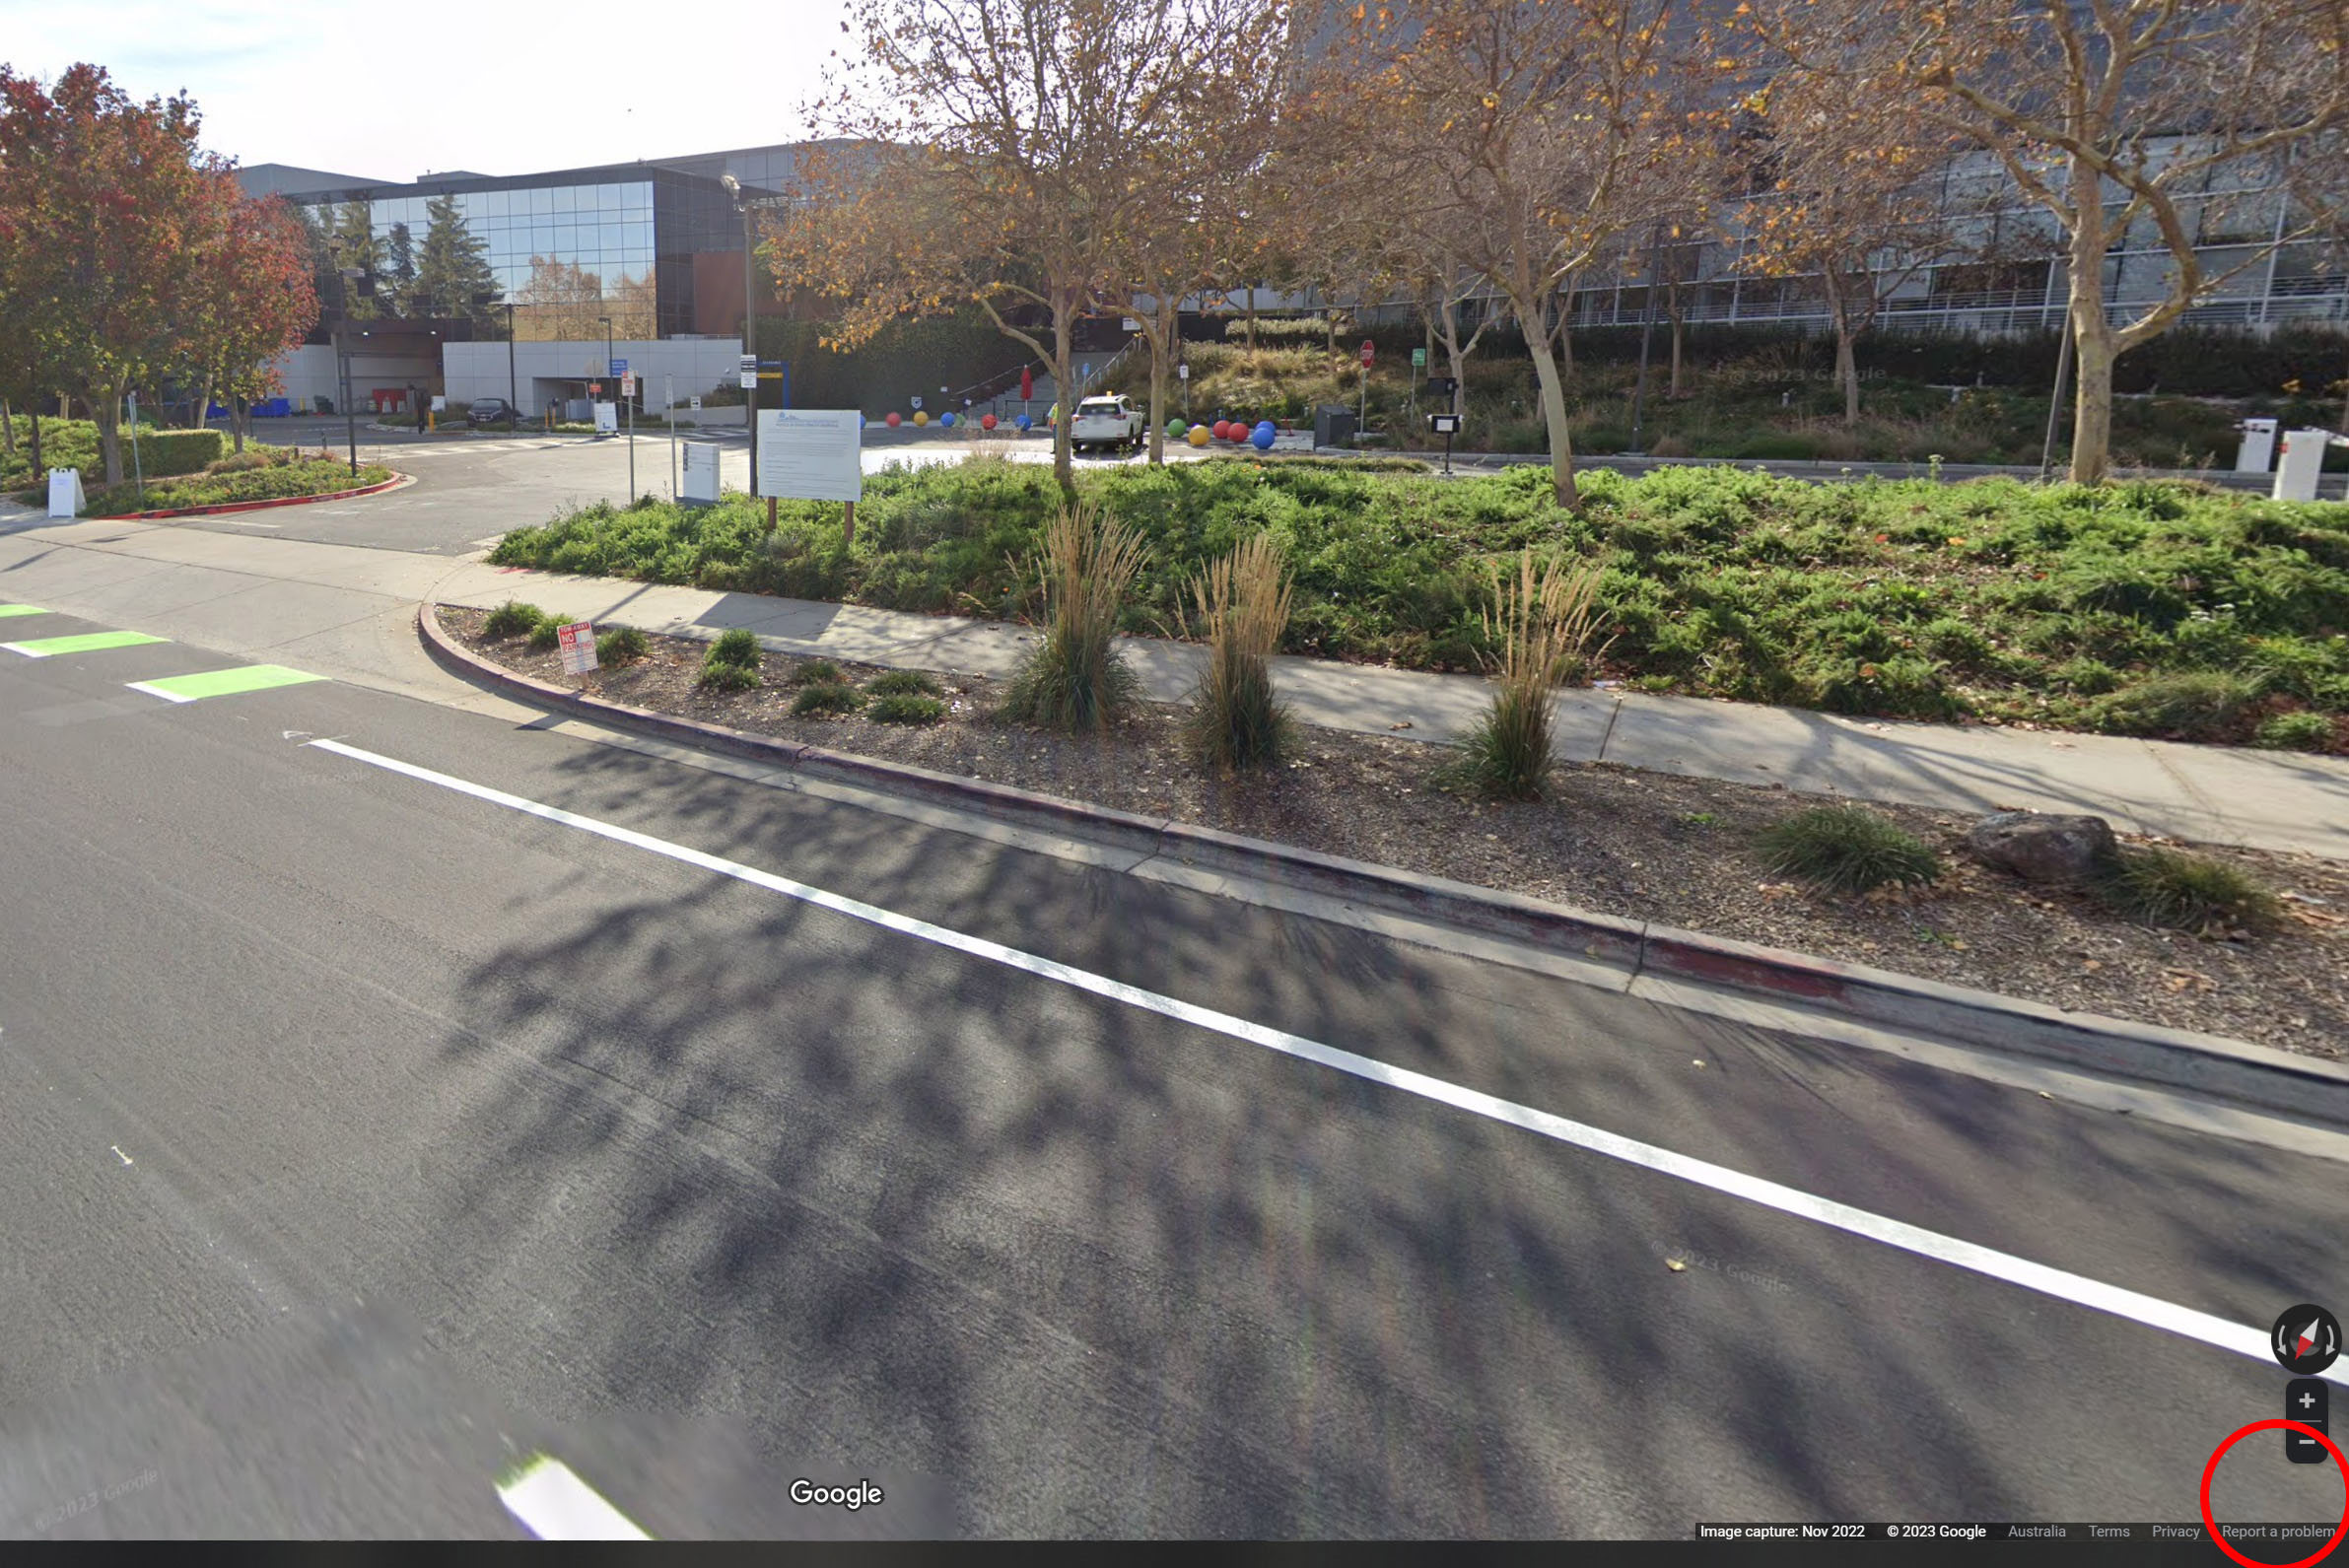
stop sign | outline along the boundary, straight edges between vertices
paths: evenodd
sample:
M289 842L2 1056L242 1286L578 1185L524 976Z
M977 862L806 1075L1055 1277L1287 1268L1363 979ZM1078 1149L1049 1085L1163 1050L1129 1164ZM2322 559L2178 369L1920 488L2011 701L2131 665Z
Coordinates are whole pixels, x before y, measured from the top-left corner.
M1361 365L1365 368L1372 366L1375 356L1375 345L1371 340L1365 339L1360 346L1359 355Z

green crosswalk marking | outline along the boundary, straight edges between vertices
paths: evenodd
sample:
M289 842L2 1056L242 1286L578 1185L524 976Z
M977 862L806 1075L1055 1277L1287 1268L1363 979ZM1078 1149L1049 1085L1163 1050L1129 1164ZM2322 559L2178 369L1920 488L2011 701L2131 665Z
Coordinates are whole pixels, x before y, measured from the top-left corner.
M279 665L261 664L166 678L157 680L128 683L129 688L176 702L189 702L207 698L289 686L320 680L324 677Z
M166 642L164 638L131 631L111 631L4 644L0 647L30 656L40 657Z
M35 615L48 613L43 608L28 604L8 603L0 603L0 618Z

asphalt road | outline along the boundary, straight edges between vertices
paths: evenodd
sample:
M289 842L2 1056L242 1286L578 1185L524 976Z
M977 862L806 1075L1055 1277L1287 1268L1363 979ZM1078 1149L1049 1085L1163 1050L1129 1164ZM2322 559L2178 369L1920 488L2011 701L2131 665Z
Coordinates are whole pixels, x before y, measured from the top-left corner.
M0 664L0 1534L515 1534L494 1481L519 1456L552 1453L652 1534L1685 1535L1698 1520L2073 1518L2191 1520L2203 1463L2236 1427L2278 1414L2284 1374L2264 1363L1171 1017L1144 994L1186 1002L2259 1329L2294 1301L2349 1302L2339 1164L2088 1110L1901 1059L1753 1029L433 705L323 681L171 705L125 685L235 664L223 655L161 642ZM2221 1466L2221 1519L2334 1519L2341 1479L2252 1442ZM881 1480L890 1500L853 1517L783 1500L796 1474ZM7 640L112 629L46 615L4 624ZM426 780L311 743L325 739L451 780ZM857 919L779 876L891 913ZM973 942L1071 965L1071 985Z

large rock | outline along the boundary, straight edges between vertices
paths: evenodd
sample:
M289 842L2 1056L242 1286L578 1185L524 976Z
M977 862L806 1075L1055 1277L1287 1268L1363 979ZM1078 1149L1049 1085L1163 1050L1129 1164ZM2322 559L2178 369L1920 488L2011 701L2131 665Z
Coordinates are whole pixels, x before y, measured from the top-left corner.
M2107 819L2088 815L2057 815L2019 811L1997 813L1981 819L1967 832L1967 846L1983 860L2036 882L2077 881L2117 859L2117 843Z

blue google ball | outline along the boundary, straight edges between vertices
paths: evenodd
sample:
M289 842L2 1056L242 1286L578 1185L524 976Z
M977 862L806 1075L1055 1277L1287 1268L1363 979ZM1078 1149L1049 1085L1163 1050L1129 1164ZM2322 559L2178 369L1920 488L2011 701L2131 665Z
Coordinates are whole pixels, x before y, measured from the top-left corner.
M1261 422L1254 428L1249 437L1250 443L1260 451L1269 450L1275 443L1277 430L1273 422L1267 420Z
M1016 417L1015 425L1017 429L1024 433L1032 429L1032 421L1030 416L1024 413Z
M952 412L947 412L940 415L940 425L949 429L957 423L957 415Z

